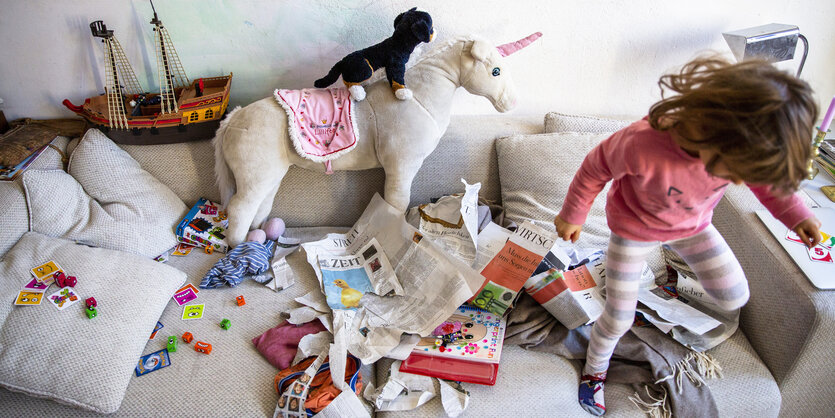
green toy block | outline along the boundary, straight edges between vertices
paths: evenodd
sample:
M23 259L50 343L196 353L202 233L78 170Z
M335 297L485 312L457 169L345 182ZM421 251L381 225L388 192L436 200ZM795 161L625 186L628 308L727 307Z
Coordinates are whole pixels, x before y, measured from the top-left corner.
M220 327L224 329L224 330L228 330L230 328L231 324L231 322L227 319L224 318L220 323Z
M89 320L97 316L97 311L95 307L88 307L86 310L86 314Z
M167 350L170 352L176 352L177 350L178 340L176 336L169 336L168 339Z

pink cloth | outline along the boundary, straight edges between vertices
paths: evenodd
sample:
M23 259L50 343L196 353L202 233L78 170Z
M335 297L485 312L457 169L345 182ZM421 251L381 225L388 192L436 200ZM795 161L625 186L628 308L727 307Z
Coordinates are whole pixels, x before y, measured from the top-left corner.
M275 98L288 114L290 134L297 152L303 157L319 162L326 162L345 154L355 146L358 140L355 130L352 113L352 104L347 88L329 88L327 89L311 89L293 90L277 89L274 94Z
M252 340L258 350L269 362L280 370L288 368L295 356L298 349L299 342L305 335L318 333L326 330L319 320L315 320L297 326L285 321Z
M730 181L711 176L700 159L689 155L676 144L668 132L654 130L645 118L616 133L602 142L587 155L569 187L560 215L567 222L580 225L584 223L593 201L608 181L614 180L607 197L606 211L608 226L618 236L637 241L665 241L694 235L710 225L714 208L723 196ZM748 186L773 216L790 228L813 215L796 194L778 198L771 194L768 186Z

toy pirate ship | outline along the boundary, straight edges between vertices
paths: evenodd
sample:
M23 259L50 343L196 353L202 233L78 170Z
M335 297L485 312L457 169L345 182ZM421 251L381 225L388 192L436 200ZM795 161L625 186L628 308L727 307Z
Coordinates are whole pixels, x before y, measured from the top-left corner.
M117 39L101 20L90 23L92 35L102 39L104 46L105 70L105 93L88 99L80 106L73 105L69 100L64 100L63 104L101 130L116 143L140 145L182 142L213 137L228 104L232 75L197 79L192 83L186 75L167 31L154 10L154 18L149 22L154 25L156 53L160 93L147 93L142 89L126 56Z

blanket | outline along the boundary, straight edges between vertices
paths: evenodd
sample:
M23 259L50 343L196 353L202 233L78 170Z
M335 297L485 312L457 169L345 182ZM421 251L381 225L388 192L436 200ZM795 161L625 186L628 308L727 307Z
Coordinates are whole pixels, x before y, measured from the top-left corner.
M652 417L690 417L719 416L713 396L702 378L720 376L721 369L709 354L692 351L673 340L654 327L633 327L616 345L606 382L628 384L636 388L636 394L629 398ZM569 359L580 360L585 358L591 326L582 326L571 331L562 325L529 295L522 293L508 319L505 344L515 344L527 349L555 354Z

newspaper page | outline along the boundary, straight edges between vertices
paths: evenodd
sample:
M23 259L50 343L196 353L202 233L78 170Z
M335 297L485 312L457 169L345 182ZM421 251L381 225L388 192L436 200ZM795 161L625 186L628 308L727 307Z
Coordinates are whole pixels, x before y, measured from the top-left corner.
M719 321L720 325L700 335L695 334L680 326L672 328L670 334L675 340L692 349L700 352L714 347L733 335L738 329L740 308L729 312L717 306L714 298L709 295L698 281L681 272L676 271L677 277L676 288L680 299L691 302L695 308Z
M379 244L378 254L384 253L394 271L392 286L397 282L401 290L385 295L366 292L361 296L350 324L346 324L342 331L347 332L347 350L368 364L377 360L399 345L403 332L426 335L470 297L483 282L483 277L463 262L452 257L430 240L426 239L413 227L406 223L403 213L389 205L377 194L373 198L366 210L351 230L345 234L331 234L319 241L301 244L307 253L308 262L313 266L319 280L322 291L326 292L323 272L319 261L321 257L332 262L337 257L361 254L371 241ZM351 302L358 295L348 291L346 301ZM339 283L339 302L342 306L342 290L348 290ZM335 335L335 344L342 340L339 335ZM334 325L334 329L339 333L338 326Z
M477 240L478 244L476 258L473 264L474 271L482 271L484 268L502 248L513 233L512 231L506 229L491 221L479 234Z
M286 257L295 251L299 249L300 243L299 239L285 237L281 236L276 240L275 252L271 260L272 278L258 282L263 284L274 291L278 291L289 288L295 283L295 275L292 269L286 261Z
M419 233L432 240L451 255L468 264L472 265L476 257L478 229L478 193L482 184L469 185L465 180L461 179L465 186L465 192L441 197L434 203L424 204L410 210L409 219L416 216Z
M548 253L554 257L547 257L540 265L537 273L530 277L525 285L525 290L550 313L569 329L573 329L596 320L602 314L605 301L602 294L605 272L603 260L599 259L590 264L581 265L572 270L567 270L566 260L570 260L567 254L559 247L555 247Z
M554 244L556 235L529 222L524 222L510 237L499 251L480 272L485 279L482 285L468 301L472 305L489 311L502 317L510 307L518 293Z
M321 274L321 283L329 306L333 309L357 309L363 294L370 292L382 295L392 292L402 294L403 290L395 275L391 265L377 240L373 238L355 254L345 255L331 255L325 251L317 253L317 260Z
M689 331L697 335L701 335L719 326L721 323L709 315L704 313L680 300L674 295L667 293L662 286L651 289L640 288L638 294L638 300L647 307L655 311L658 316L663 319L672 323L680 325Z

